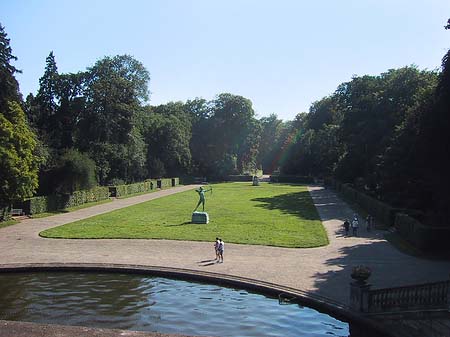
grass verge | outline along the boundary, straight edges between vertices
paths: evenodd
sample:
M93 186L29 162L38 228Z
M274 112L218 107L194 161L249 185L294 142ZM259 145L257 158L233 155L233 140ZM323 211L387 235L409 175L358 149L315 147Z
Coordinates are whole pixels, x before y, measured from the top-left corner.
M328 239L310 195L305 186L282 184L268 184L264 183L257 187L251 186L251 183L226 183L213 185L213 193L206 196L206 210L211 218L209 224L191 224L192 211L198 200L198 195L193 191L184 192L153 200L44 231L39 235L50 238L128 238L161 239L203 241L212 241L217 236L222 237L226 242L287 247L314 247L327 245Z
M11 219L13 220L9 220L0 222L0 228L1 228L13 225L19 223L19 221L17 220Z

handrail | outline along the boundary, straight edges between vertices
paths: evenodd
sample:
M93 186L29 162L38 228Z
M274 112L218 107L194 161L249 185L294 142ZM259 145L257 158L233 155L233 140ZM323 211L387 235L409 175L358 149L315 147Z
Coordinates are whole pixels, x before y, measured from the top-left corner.
M450 286L450 281L444 281L442 282L437 282L417 285L371 290L369 291L368 306L368 312L370 313L391 311L438 309L450 309L450 294L449 290Z

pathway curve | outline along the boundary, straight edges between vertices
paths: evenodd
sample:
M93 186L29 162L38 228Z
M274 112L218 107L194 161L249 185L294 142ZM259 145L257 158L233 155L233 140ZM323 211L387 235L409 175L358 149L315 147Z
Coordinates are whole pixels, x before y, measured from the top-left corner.
M370 282L376 287L388 287L447 279L450 271L450 262L442 261L432 261L408 256L398 251L383 239L383 231L366 232L362 229L360 237L342 237L341 226L343 219L353 214L352 210L331 191L320 187L309 187L310 192L328 233L330 244L324 247L305 249L280 248L251 245L226 244L225 264L205 263L205 260L214 259L213 242L191 242L185 241L129 239L75 240L47 239L39 237L38 233L45 229L174 193L195 188L199 185L190 185L160 191L132 198L116 200L114 202L40 219L27 219L16 225L0 229L0 264L41 263L86 263L129 264L153 266L162 266L214 272L250 278L291 287L326 297L344 304L348 304L350 276L351 266L359 264L368 265L374 271Z

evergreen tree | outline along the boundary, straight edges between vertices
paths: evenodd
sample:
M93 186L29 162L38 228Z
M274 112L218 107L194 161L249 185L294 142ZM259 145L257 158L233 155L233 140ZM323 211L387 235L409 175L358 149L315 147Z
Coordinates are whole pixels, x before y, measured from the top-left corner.
M44 130L48 132L54 128L52 121L58 109L57 97L58 83L58 72L55 59L52 51L46 59L46 65L44 73L39 82L40 86L34 102L38 105L38 116L34 118L37 122L37 126L40 130Z
M5 111L9 109L8 102L13 101L21 103L22 101L22 97L19 90L19 85L14 75L21 72L11 64L11 60L12 62L18 59L12 54L12 50L10 46L10 39L8 39L3 27L0 22L0 111Z

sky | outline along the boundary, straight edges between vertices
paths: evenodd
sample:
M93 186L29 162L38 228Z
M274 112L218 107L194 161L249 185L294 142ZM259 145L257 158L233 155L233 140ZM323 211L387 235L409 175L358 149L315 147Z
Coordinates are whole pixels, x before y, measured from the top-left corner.
M0 21L9 37L13 53L19 59L13 64L23 72L17 76L23 96L37 92L48 54L54 52L59 72L64 73L83 71L105 56L128 54L140 61L150 73L150 104L155 105L201 97L211 101L218 94L227 92L249 98L258 117L267 116L272 113L285 120L291 120L299 113L308 111L311 103L333 93L339 84L350 80L355 75L377 75L390 69L411 65L430 70L439 69L442 58L450 47L450 31L443 28L450 17L450 0L162 0L88 0L0 0Z

